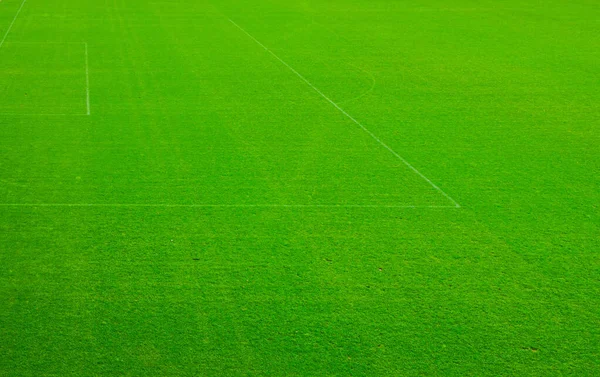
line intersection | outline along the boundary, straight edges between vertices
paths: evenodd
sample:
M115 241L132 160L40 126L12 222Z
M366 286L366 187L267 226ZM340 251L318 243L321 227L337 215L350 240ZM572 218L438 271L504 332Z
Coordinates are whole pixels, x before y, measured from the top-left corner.
M454 207L458 208L462 207L457 202L438 186L418 170L411 164L385 143L376 135L337 104L316 87L307 79L276 54L238 24L231 19L227 17L230 23L232 24L245 34L280 62L310 87L323 98L350 120L357 125L380 145L386 149L406 166L423 179L431 186L450 201Z

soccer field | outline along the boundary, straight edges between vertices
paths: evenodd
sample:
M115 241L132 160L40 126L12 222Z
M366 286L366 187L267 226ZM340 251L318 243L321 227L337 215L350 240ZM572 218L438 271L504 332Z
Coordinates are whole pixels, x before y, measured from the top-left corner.
M0 0L0 376L600 376L600 6L596 0L450 0L109 0Z

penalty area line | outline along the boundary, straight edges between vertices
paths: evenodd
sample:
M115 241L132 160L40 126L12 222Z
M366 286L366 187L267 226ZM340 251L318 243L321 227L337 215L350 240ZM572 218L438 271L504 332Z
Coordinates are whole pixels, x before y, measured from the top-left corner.
M398 159L405 165L424 180L437 191L449 200L456 209L462 207L451 197L422 173L390 147L386 144L377 136L361 123L348 113L316 87L302 75L262 43L243 28L227 16L230 23L236 27L285 66L316 92L345 116L350 120L357 125L373 139Z

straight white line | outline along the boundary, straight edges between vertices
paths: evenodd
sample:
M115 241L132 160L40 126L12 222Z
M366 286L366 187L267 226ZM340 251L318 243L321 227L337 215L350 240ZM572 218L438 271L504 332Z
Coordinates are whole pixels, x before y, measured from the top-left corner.
M47 45L64 44L77 44L81 45L85 44L85 42L65 41L11 41L6 43L11 44L43 44Z
M0 207L118 207L128 207L133 208L137 207L180 208L387 208L391 209L406 208L458 208L455 206L429 206L407 205L367 205L337 204L308 204L304 205L300 204L210 204L131 204L108 203L104 204L100 203L0 203Z
M289 69L322 97L358 126L382 146L390 152L401 161L409 168L432 186L436 190L453 203L455 208L460 208L460 205L451 197L413 166L379 138L349 114L317 88L303 76L272 51L232 20L228 18L231 23L253 40L260 46L274 57Z
M23 0L20 7L15 15L2 40L1 42L0 40L0 48L2 47L8 35L12 28L26 1L27 0Z
M85 62L86 84L86 99L87 111L86 115L90 115L91 113L90 100L90 95L89 74L89 68L88 47L88 43L86 42L84 43L85 49Z
M64 113L0 113L0 115L5 116L88 116L89 114Z

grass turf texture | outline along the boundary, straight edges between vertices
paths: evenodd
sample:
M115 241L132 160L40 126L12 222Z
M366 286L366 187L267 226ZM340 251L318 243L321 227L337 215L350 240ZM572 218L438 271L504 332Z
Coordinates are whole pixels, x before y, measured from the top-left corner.
M77 375L297 375L590 376L600 374L600 218L599 55L599 8L595 1L376 1L368 0L146 1L2 0L0 8L0 108L0 376ZM292 68L460 204L460 208L383 147L294 73Z

